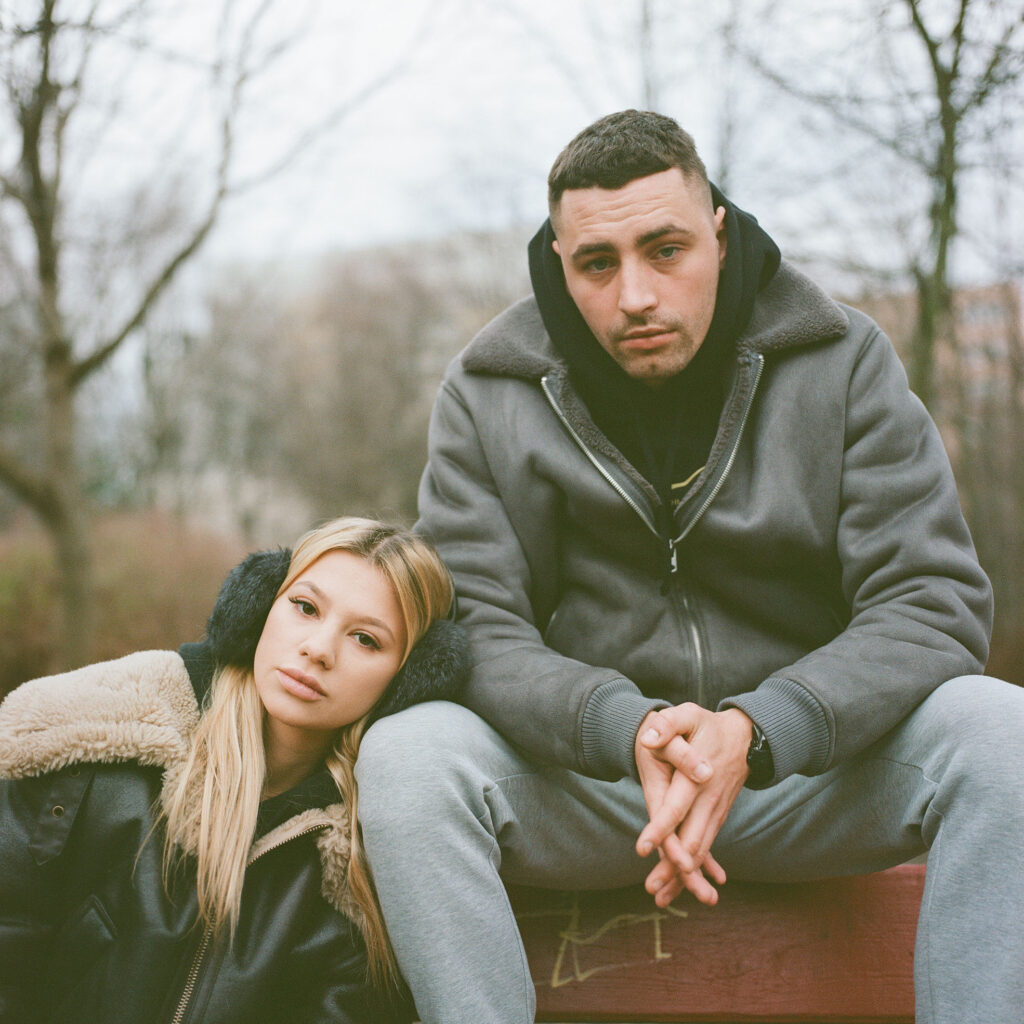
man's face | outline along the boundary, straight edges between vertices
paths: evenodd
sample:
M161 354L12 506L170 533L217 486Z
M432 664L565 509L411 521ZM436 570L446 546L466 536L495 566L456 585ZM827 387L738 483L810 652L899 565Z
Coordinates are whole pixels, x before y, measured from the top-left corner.
M615 191L597 187L565 191L553 216L556 239L553 246L562 260L568 291L598 342L630 376L655 388L686 367L705 339L714 311L719 273L726 257L725 208L712 211L703 184L687 179L675 168L633 180Z

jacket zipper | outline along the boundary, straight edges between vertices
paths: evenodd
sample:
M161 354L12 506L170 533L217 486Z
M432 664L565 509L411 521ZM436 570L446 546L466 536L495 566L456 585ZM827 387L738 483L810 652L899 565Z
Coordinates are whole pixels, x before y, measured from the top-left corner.
M676 579L678 570L678 547L700 519L718 494L733 466L764 368L764 356L758 353L756 370L729 456L717 481L701 506L677 538L669 540L671 578ZM705 654L702 641L690 600L684 591L681 595L684 613L683 617L694 655L697 686L697 703L705 707Z
M678 572L678 548L710 506L720 491L733 466L763 372L765 360L763 353L755 355L756 369L729 455L716 482L696 513L677 537L668 539L670 575L675 578ZM548 375L541 378L542 388L551 406L570 435L600 473L659 539L663 537L637 504L597 459L565 416L549 387ZM704 705L704 668L706 659L701 637L696 625L695 614L686 593L681 593L683 618L690 639L695 661L698 696L698 703Z
M702 706L706 706L705 696L705 657L702 639L696 623L696 614L692 608L691 602L686 592L677 587L672 587L673 593L679 593L682 606L682 618L685 629L690 638L690 644L694 659L695 667L696 691L696 703Z
M696 513L686 525L677 538L669 540L671 570L674 576L678 569L678 547L705 513L720 491L733 466L747 421L752 407L763 371L765 362L763 354L756 354L757 367L751 386L726 464L710 492Z
M546 397L562 424L579 447L599 472L626 503L641 519L654 534L661 539L661 535L654 524L637 502L633 499L604 466L583 440L563 412L550 388L548 374L541 378L541 385Z
M204 959L213 934L212 928L208 925L204 929L203 935L198 947L186 979L185 985L171 1024L181 1024L183 1018L197 981L201 965Z
M213 935L213 929L207 924L189 970L179 1003L171 1020L171 1024L181 1024L197 983L200 971L208 951ZM246 869L267 853L303 836L327 828L327 824L320 824L303 830L266 848L247 861Z

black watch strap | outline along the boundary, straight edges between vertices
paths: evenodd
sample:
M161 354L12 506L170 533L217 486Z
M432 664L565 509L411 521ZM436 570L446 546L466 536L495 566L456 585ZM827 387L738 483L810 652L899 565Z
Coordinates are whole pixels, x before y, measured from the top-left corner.
M748 777L745 783L746 788L757 790L767 788L774 778L775 771L772 755L768 744L763 732L756 723L752 723L752 736L746 759L749 771Z

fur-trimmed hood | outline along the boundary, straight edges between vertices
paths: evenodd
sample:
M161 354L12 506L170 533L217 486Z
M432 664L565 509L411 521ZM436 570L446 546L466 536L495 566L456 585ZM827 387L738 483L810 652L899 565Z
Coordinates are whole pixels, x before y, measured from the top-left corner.
M28 682L14 689L0 705L0 778L17 779L55 772L74 763L115 763L131 761L164 769L163 796L183 766L200 713L186 666L177 652L147 651ZM250 859L303 831L321 830L318 842L322 867L322 892L327 902L362 928L365 920L345 881L350 853L348 811L340 801L330 806L303 811L259 838L250 850Z

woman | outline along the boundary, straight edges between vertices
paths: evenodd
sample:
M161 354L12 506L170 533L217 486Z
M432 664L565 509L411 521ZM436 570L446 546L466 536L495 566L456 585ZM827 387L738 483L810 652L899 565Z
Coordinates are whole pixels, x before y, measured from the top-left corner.
M359 840L353 767L361 735L371 720L417 701L455 696L466 675L465 641L446 616L454 600L450 578L432 547L415 535L369 520L346 517L308 533L294 550L252 554L227 577L208 623L206 641L174 652L147 652L21 685L0 706L0 777L0 829L0 1022L76 1021L82 1024L157 1022L374 1022L409 1019L408 1007L396 995L396 969Z

